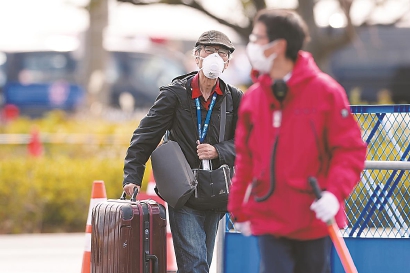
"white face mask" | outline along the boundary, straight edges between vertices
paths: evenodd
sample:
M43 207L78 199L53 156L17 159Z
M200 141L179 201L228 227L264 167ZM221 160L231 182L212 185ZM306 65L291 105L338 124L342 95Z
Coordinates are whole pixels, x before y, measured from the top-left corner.
M202 57L198 57L203 60L202 65L202 69L205 76L210 79L215 79L219 77L222 73L224 69L225 63L218 53L214 53L204 58Z
M265 45L261 45L253 43L252 42L248 43L246 50L248 58L253 68L261 73L269 73L275 59L277 55L278 54L274 53L267 57L265 57L264 53L266 49L270 48L275 42L276 41L274 41L270 43Z

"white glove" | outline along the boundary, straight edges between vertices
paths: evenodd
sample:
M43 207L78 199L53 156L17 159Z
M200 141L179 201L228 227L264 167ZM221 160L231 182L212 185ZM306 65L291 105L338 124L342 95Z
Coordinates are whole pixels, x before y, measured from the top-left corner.
M250 236L252 235L251 230L251 225L249 221L244 222L234 223L234 226L236 230L240 232L245 236Z
M316 217L326 223L332 219L337 213L339 209L340 205L338 200L335 196L335 195L327 191L323 191L322 193L322 197L318 200L314 201L310 207L310 209L314 211L316 213Z

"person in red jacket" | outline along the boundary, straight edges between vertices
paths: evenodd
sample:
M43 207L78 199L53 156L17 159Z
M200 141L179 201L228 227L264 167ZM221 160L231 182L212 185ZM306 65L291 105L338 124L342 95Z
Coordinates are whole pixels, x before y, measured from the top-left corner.
M248 57L252 65L255 83L245 92L239 108L239 114L235 137L236 160L228 207L238 230L247 235L253 234L258 238L261 260L260 273L321 273L330 272L330 260L331 242L326 225L327 220L335 218L340 228L346 227L346 218L344 210L344 202L360 179L360 174L363 170L366 157L366 145L361 137L360 127L352 115L344 89L333 79L318 68L310 53L301 50L308 37L307 28L301 17L292 11L264 9L256 15L247 50ZM322 192L322 198L317 200L309 182L308 177L315 177Z

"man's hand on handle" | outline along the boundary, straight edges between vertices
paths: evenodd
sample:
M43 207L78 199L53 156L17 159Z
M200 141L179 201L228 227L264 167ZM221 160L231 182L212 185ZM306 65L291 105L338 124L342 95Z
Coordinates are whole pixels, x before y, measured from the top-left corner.
M134 191L135 186L136 187L138 188L138 192L140 192L140 186L138 186L134 184L131 183L126 185L123 188L124 192L129 196L133 196L132 195Z

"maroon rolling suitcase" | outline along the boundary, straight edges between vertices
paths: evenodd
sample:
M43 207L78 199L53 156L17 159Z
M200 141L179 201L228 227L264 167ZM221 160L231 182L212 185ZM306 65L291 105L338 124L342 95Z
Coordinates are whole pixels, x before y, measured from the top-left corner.
M91 256L91 273L167 273L166 248L166 212L165 207L153 200L141 200L135 201L136 191L130 200L125 200L125 193L118 199L110 199L105 202L97 204L92 211Z

